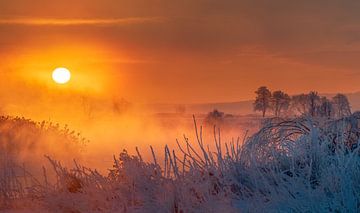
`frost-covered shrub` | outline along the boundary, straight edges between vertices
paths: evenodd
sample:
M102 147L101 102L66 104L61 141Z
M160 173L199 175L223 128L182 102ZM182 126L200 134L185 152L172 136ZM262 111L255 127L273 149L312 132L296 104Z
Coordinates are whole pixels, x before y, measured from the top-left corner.
M17 117L9 117L1 116L0 119L0 209L14 205L14 203L23 203L19 200L25 201L29 193L29 187L43 184L37 180L42 176L42 166L46 161L43 154L48 154L55 158L64 158L66 156L71 158L78 157L86 141L73 131L70 131L68 127L61 127L57 124L53 124L49 122L35 122L28 119Z
M45 121L41 122L35 122L29 119L17 117L10 117L0 116L0 154L11 156L16 160L20 160L25 161L40 155L42 159L44 154L51 155L52 157L59 158L63 157L68 154L77 158L87 141L80 134L70 130L67 126L61 127L60 125Z
M291 120L271 119L266 122L259 132L250 137L245 137L243 141L234 140L226 144L221 143L220 132L214 128L215 150L210 150L202 139L202 128L195 125L197 141L190 143L186 137L183 142L178 142L180 152L174 152L165 146L165 161L161 164L153 153L153 162L143 162L140 152L137 156L131 156L125 150L114 160L114 164L107 175L100 174L95 170L83 167L77 164L71 169L67 169L55 160L47 158L54 168L43 173L45 177L50 173L56 174L56 182L42 181L29 187L28 193L24 193L24 198L32 198L36 208L40 207L51 212L214 212L358 212L360 207L360 175L359 144L360 130L358 124L359 116L356 114L339 120L316 120L304 117Z

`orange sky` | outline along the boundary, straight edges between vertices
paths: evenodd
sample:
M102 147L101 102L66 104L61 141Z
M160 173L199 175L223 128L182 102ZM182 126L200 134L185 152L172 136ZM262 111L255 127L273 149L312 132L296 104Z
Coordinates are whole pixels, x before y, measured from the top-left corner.
M131 0L69 0L55 1L33 0L0 1L0 74L1 94L12 92L31 94L46 88L56 88L51 79L51 71L58 66L68 67L73 73L73 79L65 89L77 93L84 93L123 97L134 102L192 103L234 101L250 99L254 97L254 91L258 86L265 85L273 89L283 89L291 94L316 90L322 93L345 92L354 92L359 90L360 68L360 1L303 1L295 3L288 1L252 1L230 0L222 1L186 0L182 1L154 0L141 1Z

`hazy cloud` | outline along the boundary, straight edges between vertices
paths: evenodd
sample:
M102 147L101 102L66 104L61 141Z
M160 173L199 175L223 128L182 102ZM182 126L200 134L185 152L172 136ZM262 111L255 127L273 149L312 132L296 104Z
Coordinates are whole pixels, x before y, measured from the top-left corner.
M39 18L5 19L0 19L0 25L20 25L41 26L52 26L50 25L58 26L62 26L85 25L122 25L137 24L153 22L160 22L164 21L164 18L156 17L135 17L131 18L126 18L104 19L60 19L62 18L54 19Z
M124 75L127 90L141 99L144 90L149 91L152 100L169 100L169 95L162 95L163 91L169 91L175 99L187 100L192 99L196 101L201 97L206 101L211 97L217 100L235 100L246 97L252 97L254 88L260 84L275 86L293 93L306 91L311 88L323 92L340 91L345 92L358 90L357 83L360 77L350 77L349 73L359 73L360 61L360 1L348 0L307 0L294 2L286 0L226 0L222 1L208 0L185 0L181 1L161 0L67 0L57 1L35 0L0 1L0 54L15 55L24 50L38 49L40 51L52 48L56 50L68 47L78 48L82 45L97 45L111 50L112 54L104 64L110 64L116 71L114 75ZM122 63L124 56L131 59L130 63ZM144 88L136 88L138 84L142 84ZM184 90L183 85L187 85L188 91ZM155 61L160 63L141 63Z

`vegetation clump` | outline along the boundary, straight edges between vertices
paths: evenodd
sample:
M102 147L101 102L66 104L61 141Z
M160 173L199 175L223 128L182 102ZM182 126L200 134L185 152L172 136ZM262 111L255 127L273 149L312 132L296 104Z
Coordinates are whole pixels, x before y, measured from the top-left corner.
M144 211L167 212L202 212L217 211L236 212L240 211L251 212L355 212L360 211L360 171L359 144L360 130L358 125L360 117L358 113L338 119L328 119L305 116L292 119L280 118L268 119L256 134L222 144L219 132L214 128L215 151L209 150L203 141L202 128L195 125L196 141L192 143L185 137L183 142L178 142L178 152L171 150L166 146L164 163L159 161L152 148L153 162L145 162L139 151L137 156L130 155L124 150L118 157L114 157L113 167L106 176L94 170L77 164L70 170L48 156L53 169L44 171L44 180L31 179L32 183L27 185L26 190L19 184L18 188L8 187L9 179L16 183L22 183L23 179L7 173L6 178L0 176L2 208L10 208L6 203L17 203L21 200L32 199L32 203L26 203L27 208L41 208L45 211L70 212L133 212ZM53 181L47 180L51 173L56 177ZM11 208L16 208L15 204Z
M342 94L337 94L330 99L324 96L320 96L316 91L312 91L307 94L301 94L290 96L284 92L280 90L271 92L267 87L263 86L258 88L255 92L256 95L254 103L253 102L254 111L259 111L262 113L262 117L265 117L268 111L272 111L275 117L291 117L302 116L321 117L330 119L333 118L340 118L351 115L351 109L349 101L346 95Z

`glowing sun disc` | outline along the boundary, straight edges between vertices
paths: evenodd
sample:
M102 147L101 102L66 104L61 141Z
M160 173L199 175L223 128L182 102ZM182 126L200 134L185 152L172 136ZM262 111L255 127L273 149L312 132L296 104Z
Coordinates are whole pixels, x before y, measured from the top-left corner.
M69 82L70 78L71 78L71 74L69 70L65 68L64 68L60 67L62 68L57 68L53 71L52 76L53 79L56 83L61 84L65 84L65 83Z

